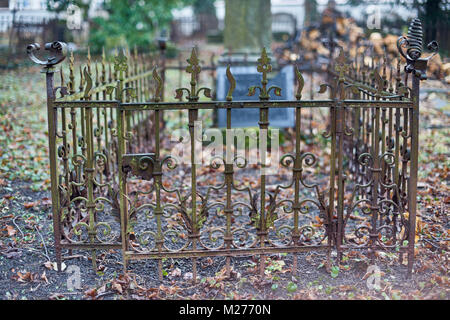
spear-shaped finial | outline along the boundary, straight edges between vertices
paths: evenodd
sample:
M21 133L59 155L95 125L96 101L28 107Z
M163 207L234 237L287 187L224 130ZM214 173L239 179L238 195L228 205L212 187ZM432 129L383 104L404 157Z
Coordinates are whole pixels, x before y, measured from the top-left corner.
M79 66L80 80L79 91L82 92L84 87L84 83L83 74L82 67L81 65Z
M101 64L102 68L101 71L102 75L101 76L101 80L102 84L104 84L106 80L106 69L105 65L106 59L105 50L103 46L102 48L102 55Z
M70 52L69 65L69 94L74 94L75 92L75 85L74 66L74 57L72 49Z
M87 50L87 62L88 72L91 73L91 59L90 48L88 45Z
M99 73L98 64L99 63L95 62L95 69L96 73L95 80L95 85L98 86L100 82L100 77Z

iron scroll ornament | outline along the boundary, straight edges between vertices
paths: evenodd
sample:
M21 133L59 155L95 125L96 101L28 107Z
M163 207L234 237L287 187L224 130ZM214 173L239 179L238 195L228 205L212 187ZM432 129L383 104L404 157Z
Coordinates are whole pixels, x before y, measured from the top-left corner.
M40 51L40 45L37 43L31 44L27 46L27 53L30 59L37 64L44 66L46 68L50 68L60 63L66 58L67 54L67 44L63 42L55 41L56 42L46 43L45 46L45 50L47 50L52 54L45 60L41 60L35 56L35 52Z
M397 41L397 47L400 54L406 59L406 63L405 70L408 73L412 73L418 75L421 79L425 79L427 77L415 68L415 62L421 57L423 49L423 41L422 43L423 35L421 20L417 19L413 19L409 27L407 36L400 36ZM433 56L437 54L439 47L437 41L432 41L427 45L427 49L433 53L423 60L429 61Z

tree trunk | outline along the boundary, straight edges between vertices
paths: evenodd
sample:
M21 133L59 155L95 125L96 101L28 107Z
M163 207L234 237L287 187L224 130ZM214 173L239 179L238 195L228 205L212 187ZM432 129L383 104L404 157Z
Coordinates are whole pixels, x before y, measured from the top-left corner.
M263 46L270 50L272 34L271 29L271 4L270 0L225 0L225 7L226 12L225 17L225 25L224 38L225 48L232 52L259 53Z

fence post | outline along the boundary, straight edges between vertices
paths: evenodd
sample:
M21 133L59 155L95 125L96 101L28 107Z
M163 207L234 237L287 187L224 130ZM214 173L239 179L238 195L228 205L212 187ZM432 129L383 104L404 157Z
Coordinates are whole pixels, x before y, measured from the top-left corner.
M397 41L397 47L399 52L406 60L406 65L405 70L407 74L412 72L412 90L411 97L413 104L409 121L410 123L411 146L410 159L410 172L407 189L408 195L408 208L409 214L408 218L409 222L408 239L408 267L407 278L411 277L414 261L414 255L416 220L417 198L418 162L418 156L419 148L418 144L419 134L419 107L420 81L426 79L427 62L438 52L438 45L436 41L430 42L426 47L434 53L426 58L421 58L423 47L422 43L423 35L421 21L418 19L413 19L409 27L407 37L401 36Z
M53 104L55 99L54 74L56 71L55 66L61 62L66 58L67 50L66 44L62 42L45 43L45 49L54 55L45 60L41 60L35 56L35 52L40 50L40 45L36 43L27 46L27 53L30 59L37 64L44 66L41 72L46 74L47 111L48 121L49 151L51 186L52 208L52 215L54 234L56 260L57 266L57 270L61 271L62 258L61 253L61 236L59 208L58 178L57 171L56 133L57 129L57 111L54 109Z
M418 168L419 138L419 115L420 111L419 104L419 97L421 76L426 74L427 63L427 59L418 59L415 63L415 71L412 80L412 94L413 108L411 112L410 126L411 134L411 150L410 155L411 159L410 170L410 175L408 185L408 200L409 222L408 249L408 278L412 275L412 271L414 262L414 255L416 223L417 197Z

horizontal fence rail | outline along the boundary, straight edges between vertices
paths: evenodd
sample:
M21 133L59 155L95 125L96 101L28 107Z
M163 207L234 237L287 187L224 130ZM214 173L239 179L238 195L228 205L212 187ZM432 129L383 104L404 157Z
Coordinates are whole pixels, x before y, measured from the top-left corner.
M298 67L295 71L296 79L295 100L275 101L270 99L270 93L280 96L282 88L267 86L272 66L264 48L256 67L262 80L248 89L248 95L259 95L259 101L234 101L233 94L236 83L229 65L226 72L230 87L225 101L214 101L212 90L199 84L200 65L197 49L192 50L185 70L190 76L189 86L174 90L177 102L163 102L164 70L158 70L156 58L119 51L111 64L103 53L101 62L92 64L89 53L86 67L80 67L76 81L73 54L69 60L69 82L64 77L64 70L60 68L60 86L54 84L55 66L67 56L65 43L56 42L45 45L51 56L45 61L34 56L39 47L35 44L28 47L29 56L44 67L47 78L48 116L53 218L57 261L60 267L62 249L92 249L92 262L96 264L96 249L121 249L125 272L130 259L157 259L159 275L162 279L162 258L190 258L195 281L199 258L209 256L225 257L227 274L231 273L232 257L247 255L260 255L260 274L264 275L266 255L277 253L292 253L294 257L292 269L296 273L298 252L326 250L329 264L332 250L337 250L339 260L345 250L356 249L395 251L408 254L408 273L413 272L418 156L419 83L425 76L427 60L420 58L421 50L414 40L414 30L420 21L414 20L407 37L400 37L398 46L407 63L403 73L399 57L396 70L387 69L386 56L368 64L357 58L350 64L342 49L328 67L328 82L319 86L319 94L328 93L328 99L301 99L305 81ZM270 130L269 112L278 108L294 108L295 124L291 151L280 155L277 175L268 174L268 150L260 149L257 164L251 165L232 150L227 136L224 153L206 165L196 160L198 137L196 131L200 110L226 109L226 129L232 130L231 109L258 108L260 138ZM321 137L326 156L305 151L302 140L306 130L302 126L306 111L314 113L322 109L329 111L329 122ZM170 150L167 140L171 129L164 127L162 113L181 112L188 115L186 143L189 153L187 162L183 162Z

